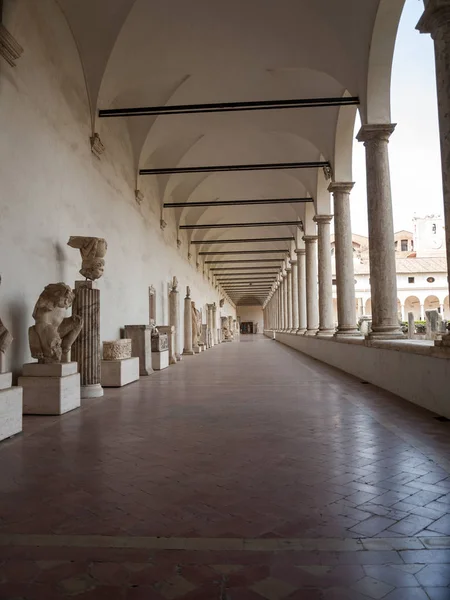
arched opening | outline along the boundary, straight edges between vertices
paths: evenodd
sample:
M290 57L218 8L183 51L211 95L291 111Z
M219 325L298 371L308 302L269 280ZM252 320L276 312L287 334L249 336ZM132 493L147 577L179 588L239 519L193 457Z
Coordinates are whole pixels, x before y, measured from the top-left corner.
M424 304L424 311L431 310L440 310L440 302L438 297L434 295L430 295L425 299Z
M447 296L444 300L444 311L443 318L450 320L450 296Z
M420 301L418 297L414 296L410 296L406 298L404 306L405 306L406 320L408 317L408 313L412 312L414 316L414 320L420 320L421 316L421 310Z
M370 297L365 303L365 307L364 314L367 316L371 316L372 312L372 305Z

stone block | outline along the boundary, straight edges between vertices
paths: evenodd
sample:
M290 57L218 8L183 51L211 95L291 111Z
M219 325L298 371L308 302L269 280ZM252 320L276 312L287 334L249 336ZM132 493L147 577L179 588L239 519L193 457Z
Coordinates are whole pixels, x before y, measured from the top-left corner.
M8 372L4 373L0 373L0 390L6 389L11 387L12 385L12 374L11 372Z
M81 402L80 397L80 373L63 376L64 377L36 376L25 376L19 377L19 384L23 389L23 414L49 415L60 415L80 407Z
M43 364L36 362L23 364L23 376L38 377L64 377L68 375L72 375L78 372L78 362L60 363L53 363Z
M131 358L120 360L101 360L101 385L104 387L121 387L135 381L139 380L139 357L131 357Z
M103 341L103 361L112 360L110 361L127 359L131 358L132 354L132 340L129 338L110 341Z
M22 394L22 387L10 387L5 389L0 389L0 441L8 438L22 431L22 411L23 407Z
M139 366L140 364L139 372L140 376L150 375L153 371L152 365L151 346L151 332L153 328L149 325L125 325L124 331L126 338L130 338L132 341L132 357L139 357Z
M167 368L169 365L169 349L161 352L152 352L152 365L154 370L161 370Z

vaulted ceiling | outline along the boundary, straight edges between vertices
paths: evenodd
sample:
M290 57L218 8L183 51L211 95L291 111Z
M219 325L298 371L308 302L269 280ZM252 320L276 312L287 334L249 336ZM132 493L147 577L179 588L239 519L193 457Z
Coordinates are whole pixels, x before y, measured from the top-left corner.
M79 50L91 105L94 128L98 128L100 109L319 98L358 97L362 122L388 122L390 118L390 73L396 32L404 0L214 0L57 0L67 19ZM139 170L194 166L310 162L328 162L335 180L351 180L351 148L356 105L305 108L126 117L139 187ZM227 252L290 249L291 241L242 243L206 243L239 238L295 237L297 225L238 228L207 228L209 224L264 222L304 222L316 212L330 212L327 178L321 168L259 171L155 174L162 211L174 211L178 226L203 225L203 229L189 229L189 239L198 252ZM312 197L313 203L164 208L163 204L249 199ZM204 255L212 269L233 263L210 263L214 260L280 258L281 254ZM236 301L248 294L245 289L228 293ZM238 263L250 272L257 263ZM267 293L264 288L259 295L262 302Z

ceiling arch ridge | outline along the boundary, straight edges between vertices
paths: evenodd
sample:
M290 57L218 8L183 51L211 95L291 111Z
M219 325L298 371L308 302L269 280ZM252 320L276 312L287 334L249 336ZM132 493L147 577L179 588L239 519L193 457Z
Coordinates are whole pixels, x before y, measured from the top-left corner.
M362 125L369 124L386 124L391 122L391 77L395 46L400 20L406 0L379 0L379 4L371 40L369 57L366 71L367 75L364 88L365 97L361 99L361 119Z
M334 159L332 163L333 173L333 181L341 182L352 181L353 161L353 142L355 123L358 110L357 106L341 106L339 110L338 119L336 125L334 144L335 145L334 154ZM350 96L350 92L346 90L343 97Z
M108 6L108 19L105 19L105 11L104 0L55 0L65 16L76 43L83 67L91 112L91 121L93 132L95 128L98 102L98 96L103 78L118 38L137 0L116 0Z

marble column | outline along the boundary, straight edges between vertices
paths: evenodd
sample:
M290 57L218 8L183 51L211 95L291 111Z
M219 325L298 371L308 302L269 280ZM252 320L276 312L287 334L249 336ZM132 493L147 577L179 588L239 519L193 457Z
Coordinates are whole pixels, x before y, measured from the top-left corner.
M184 301L184 345L183 354L188 355L193 355L193 342L192 319L192 302L190 296L189 289Z
M332 272L331 249L330 224L332 219L332 215L315 215L314 220L318 226L318 271L319 293L319 330L317 335L323 337L330 337L334 335L335 329L333 309L332 286Z
M302 335L306 332L307 328L306 290L306 249L298 249L296 252L298 263L297 269L298 273L298 325L297 334Z
M306 301L307 323L307 330L304 335L311 336L315 336L319 328L318 295L318 275L317 252L317 244L318 236L310 235L303 237L306 247Z
M298 260L291 260L292 276L292 325L291 332L296 333L299 327L299 320L298 287Z
M428 0L424 13L419 21L417 27L421 33L430 33L434 41L437 87L438 107L442 171L446 244L446 250L449 280L450 282L450 0ZM442 345L450 346L450 332L442 337Z
M335 182L330 184L328 190L333 194L334 206L335 252L337 301L338 325L335 335L336 337L361 335L356 326L355 301L355 282L354 272L350 201L350 193L354 185L354 182Z
M179 291L173 286L169 294L169 324L175 328L174 335L174 351L175 357L177 361L182 361L181 342L180 311Z
M366 150L366 162L370 271L372 312L372 331L368 337L374 339L400 339L404 338L398 319L397 306L397 288L393 220L388 149L389 139L395 128L393 124L363 125L357 136L358 141L364 142Z
M287 319L286 330L291 331L293 326L292 317L292 269L290 265L286 269L287 275L286 279L287 287L286 286L287 292Z
M104 396L101 384L100 314L100 290L93 287L93 282L89 280L75 282L75 298L72 308L72 314L80 316L83 320L83 328L72 346L71 353L71 360L77 362L80 374L81 398L92 398Z

